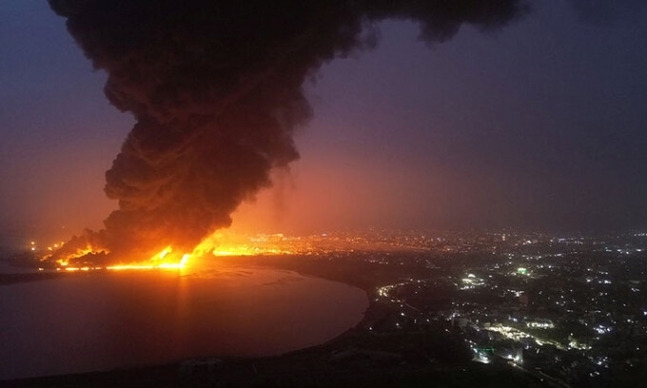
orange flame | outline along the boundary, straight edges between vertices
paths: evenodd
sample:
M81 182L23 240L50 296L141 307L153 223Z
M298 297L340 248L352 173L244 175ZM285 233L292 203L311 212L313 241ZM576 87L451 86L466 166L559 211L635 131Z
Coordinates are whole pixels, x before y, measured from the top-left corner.
M175 270L181 270L188 264L191 254L183 254L179 262L174 262L166 260L173 251L172 246L168 246L147 261L139 263L122 264L107 266L106 269L111 270L152 270L156 269Z
M186 268L193 259L206 256L243 256L262 255L291 254L292 250L286 248L284 236L280 234L272 235L262 235L254 237L235 235L230 232L219 231L214 233L201 241L190 253L175 253L172 246L168 246L147 260L117 263L103 267L97 266L88 266L78 267L69 265L73 260L92 253L110 253L105 249L96 249L90 245L64 257L57 259L58 270L64 269L69 272L99 270L122 271L127 270L181 270Z

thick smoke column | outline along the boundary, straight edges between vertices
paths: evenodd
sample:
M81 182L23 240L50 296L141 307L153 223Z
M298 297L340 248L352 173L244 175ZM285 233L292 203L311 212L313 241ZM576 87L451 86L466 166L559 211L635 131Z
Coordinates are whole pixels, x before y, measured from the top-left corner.
M299 157L292 136L295 128L307 121L312 111L301 90L304 80L328 60L374 44L376 36L373 23L388 18L408 19L420 23L422 38L433 43L450 39L465 22L487 29L499 27L526 12L521 0L409 0L318 0L227 1L207 0L49 0L52 9L67 19L67 27L96 69L105 69L109 76L104 91L110 102L120 110L132 112L137 121L107 173L105 191L109 198L118 200L119 208L106 219L104 230L74 238L66 247L70 252L89 243L107 247L116 257L134 260L145 258L169 245L180 251L189 251L206 235L231 223L230 215L242 201L253 197L258 190L271 185L270 170L286 166Z

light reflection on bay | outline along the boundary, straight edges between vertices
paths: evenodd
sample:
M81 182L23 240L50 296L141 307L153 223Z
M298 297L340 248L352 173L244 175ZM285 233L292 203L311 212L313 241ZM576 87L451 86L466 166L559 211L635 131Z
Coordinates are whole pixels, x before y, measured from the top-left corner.
M215 267L179 275L174 272L135 272L83 274L64 278L0 286L0 379L7 379L102 370L177 361L185 358L211 355L224 356L257 356L278 354L324 342L340 334L358 322L369 304L366 295L362 290L339 283L303 276L294 272L256 268Z

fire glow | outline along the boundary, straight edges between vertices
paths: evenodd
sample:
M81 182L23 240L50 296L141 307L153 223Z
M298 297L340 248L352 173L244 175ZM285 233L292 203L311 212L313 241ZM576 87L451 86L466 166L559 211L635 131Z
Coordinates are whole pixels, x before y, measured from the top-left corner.
M153 270L157 269L168 270L181 270L188 264L191 254L187 253L183 254L179 262L170 262L164 261L173 251L172 247L169 246L156 255L147 262L131 264L121 264L109 266L106 267L107 270L121 271L122 270Z
M88 245L82 249L77 249L75 253L56 260L56 271L85 272L98 270L119 271L144 271L161 270L180 271L188 267L192 259L211 256L218 257L252 256L265 255L290 254L294 251L280 247L284 235L268 235L256 236L252 238L239 236L229 233L216 232L206 238L189 253L174 252L173 247L168 246L147 260L142 261L122 262L103 266L99 265L72 265L76 262L82 262L90 255L109 254L108 249L96 248ZM41 260L46 260L51 257L51 250L48 246L47 253ZM32 241L31 246L32 251L38 250Z
M85 266L81 267L69 266L69 261L57 261L58 264L57 271L64 270L70 272L76 272L81 271L85 272L95 270L123 271L126 270L181 270L186 267L192 254L183 254L179 262L169 262L164 260L172 251L172 247L167 247L148 261L128 264L120 264L105 266ZM89 253L97 253L95 252L86 252Z

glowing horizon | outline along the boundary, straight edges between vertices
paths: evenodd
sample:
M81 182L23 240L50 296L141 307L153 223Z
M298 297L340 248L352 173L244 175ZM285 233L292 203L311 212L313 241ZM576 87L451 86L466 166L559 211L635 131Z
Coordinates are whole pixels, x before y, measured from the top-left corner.
M181 270L187 268L195 259L207 257L226 257L289 254L294 253L294 249L287 249L281 246L284 238L283 234L259 234L255 235L237 234L231 231L216 231L204 239L189 252L175 251L173 247L169 245L146 260L127 260L116 258L113 263L105 265L92 265L90 255L97 254L110 256L108 249L96 248L89 245L82 249L77 249L75 253L54 260L56 270L62 270L70 272L101 270L119 271L132 270ZM57 251L48 247L39 259L40 263L53 260ZM38 252L36 240L32 240L28 245L28 249L36 253ZM58 250L63 247L65 243L57 243ZM82 265L75 265L75 262L82 262Z

